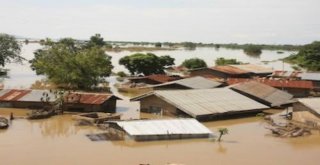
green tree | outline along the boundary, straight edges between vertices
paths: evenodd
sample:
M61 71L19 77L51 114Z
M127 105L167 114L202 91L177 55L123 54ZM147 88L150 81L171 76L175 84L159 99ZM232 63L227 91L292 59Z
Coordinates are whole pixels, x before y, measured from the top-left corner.
M219 66L222 65L235 65L243 63L241 62L240 62L235 59L226 59L222 57L223 58L217 58L215 62L215 65Z
M185 49L193 50L196 49L196 45L197 47L196 43L188 42L183 42L182 44L184 48L185 46Z
M158 42L156 44L155 42L155 47L162 47L162 43Z
M246 54L252 56L260 56L262 52L262 47L258 45L257 45L247 44L249 45L245 45L243 49Z
M296 64L300 67L304 68L310 71L320 71L320 41L316 41L312 43L304 46L303 46L297 54L290 55L290 56L284 59L286 62L290 62L291 63Z
M182 67L183 66L189 69L194 69L207 67L207 65L205 61L201 59L197 58L190 58L192 59L187 59L182 63Z
M87 48L96 47L94 46L100 47L111 48L113 47L109 44L108 44L105 42L103 36L102 38L100 34L95 34L95 35L90 37L90 39L84 46Z
M0 64L3 68L6 64L6 63L17 62L21 62L26 59L20 56L21 48L21 46L15 38L16 37L11 36L7 34L0 34Z
M137 53L132 55L121 58L119 62L120 65L124 65L129 71L132 75L139 74L149 75L152 74L163 74L164 72L164 68L168 66L174 65L174 59L169 56L161 56L159 57L154 54L150 53L145 54L141 53Z
M41 75L45 75L52 82L58 85L75 88L86 89L90 88L96 85L100 82L103 81L104 77L109 76L113 67L111 63L111 57L106 54L104 50L96 46L88 48L84 48L75 43L73 39L67 38L69 39L63 39L58 42L53 43L50 39L48 43L44 43L45 47L36 51L34 59L30 61L32 69L36 71L36 74Z
M219 143L221 140L222 136L228 134L228 132L229 132L227 128L219 128L218 131L220 133L218 139Z
M127 77L127 74L125 72L121 71L120 71L116 73L117 76L122 77Z

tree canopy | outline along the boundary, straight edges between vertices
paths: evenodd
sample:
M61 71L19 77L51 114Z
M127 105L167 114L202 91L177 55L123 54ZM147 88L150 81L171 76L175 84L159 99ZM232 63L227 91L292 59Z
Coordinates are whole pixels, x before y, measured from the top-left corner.
M155 54L149 53L145 54L141 53L137 53L132 55L121 58L119 62L120 65L124 65L129 71L132 75L141 74L147 75L156 74L163 74L164 72L164 68L168 66L174 65L174 60L176 59L169 57L171 56L156 56Z
M70 38L66 38L61 40L57 42L53 42L48 39L44 42L44 48L38 50L34 53L35 57L30 61L32 69L36 71L36 74L41 75L45 75L52 82L58 85L75 88L85 89L90 88L102 81L104 77L109 76L113 67L111 63L111 57L107 55L103 49L97 46L85 46L77 44L74 40Z
M303 46L297 54L294 54L286 58L285 57L285 61L295 64L310 71L320 71L320 41L316 41L312 43L304 46Z
M238 61L235 59L226 59L222 57L223 58L217 58L215 62L215 65L219 66L220 65L235 65L243 63L239 61Z
M182 67L183 66L189 69L194 69L207 67L207 65L205 61L201 59L197 58L190 58L192 59L187 59L182 63Z
M262 47L258 45L255 45L249 44L245 46L244 47L243 49L246 54L252 56L260 56L262 52Z
M24 58L20 56L21 48L21 46L15 38L16 37L11 36L7 34L0 34L0 64L3 68L6 64L6 63L15 62L21 62L25 59Z

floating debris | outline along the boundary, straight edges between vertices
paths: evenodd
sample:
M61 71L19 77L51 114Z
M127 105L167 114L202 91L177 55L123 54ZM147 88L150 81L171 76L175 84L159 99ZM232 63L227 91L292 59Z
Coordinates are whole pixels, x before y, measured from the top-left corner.
M123 140L124 138L118 134L113 133L109 132L108 133L92 134L87 134L86 136L92 141L116 141Z
M0 117L0 129L5 129L9 127L9 120L3 117Z

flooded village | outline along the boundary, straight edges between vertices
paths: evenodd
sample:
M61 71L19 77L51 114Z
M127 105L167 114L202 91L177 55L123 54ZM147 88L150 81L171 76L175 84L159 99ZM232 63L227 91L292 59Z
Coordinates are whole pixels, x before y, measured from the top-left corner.
M320 38L319 0L175 0L151 0L147 1L113 0L59 0L51 1L29 0L0 1L0 165L271 165L318 165L318 158L320 151Z
M279 164L300 164L302 152L306 164L312 164L320 149L319 120L319 89L320 73L287 70L289 71L278 70L264 64L240 64L208 67L196 69L177 68L173 67L166 69L166 74L154 74L147 76L109 77L109 91L89 92L73 90L49 89L32 89L25 87L11 88L4 78L4 88L0 92L1 117L0 144L0 158L6 164L60 164L193 164L211 164L215 162L219 164L256 164L271 164L276 159ZM16 82L23 87L23 82Z

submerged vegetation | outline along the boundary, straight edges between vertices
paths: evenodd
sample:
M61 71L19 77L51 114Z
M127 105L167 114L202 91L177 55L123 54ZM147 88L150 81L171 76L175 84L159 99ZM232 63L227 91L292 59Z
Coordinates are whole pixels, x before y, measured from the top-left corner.
M242 64L242 62L238 61L235 59L228 59L221 57L222 58L217 58L215 62L216 67L217 66L226 65L233 65Z
M207 67L207 65L205 61L201 59L197 58L190 58L192 59L187 59L182 63L182 67L183 66L189 69L194 69Z
M44 48L38 50L34 53L35 55L34 59L30 60L31 68L36 71L36 74L41 75L46 75L49 81L67 88L73 88L86 89L91 88L99 83L103 81L103 78L109 76L113 67L111 63L111 57L106 54L102 47L104 45L101 39L96 39L100 36L95 35L87 44L82 44L76 43L74 39L69 38L63 39L57 42L53 42L49 39L43 42Z
M250 56L260 56L262 52L262 48L260 46L256 45L253 45L249 44L251 45L246 45L243 49L243 50L245 53L246 54Z
M137 53L132 55L126 56L120 59L119 63L120 65L124 65L129 71L132 75L136 75L141 74L145 75L158 74L164 74L164 68L170 66L174 65L174 61L175 59L169 56L156 56L155 54L149 53L145 54L141 53Z
M26 59L20 56L21 48L21 46L15 38L16 37L6 34L1 34L0 32L0 64L3 68L7 63L14 62L21 62Z
M283 60L285 61L294 64L298 65L299 67L304 68L310 71L320 71L320 41L316 41L308 45L303 46L297 54L293 54L288 57Z

